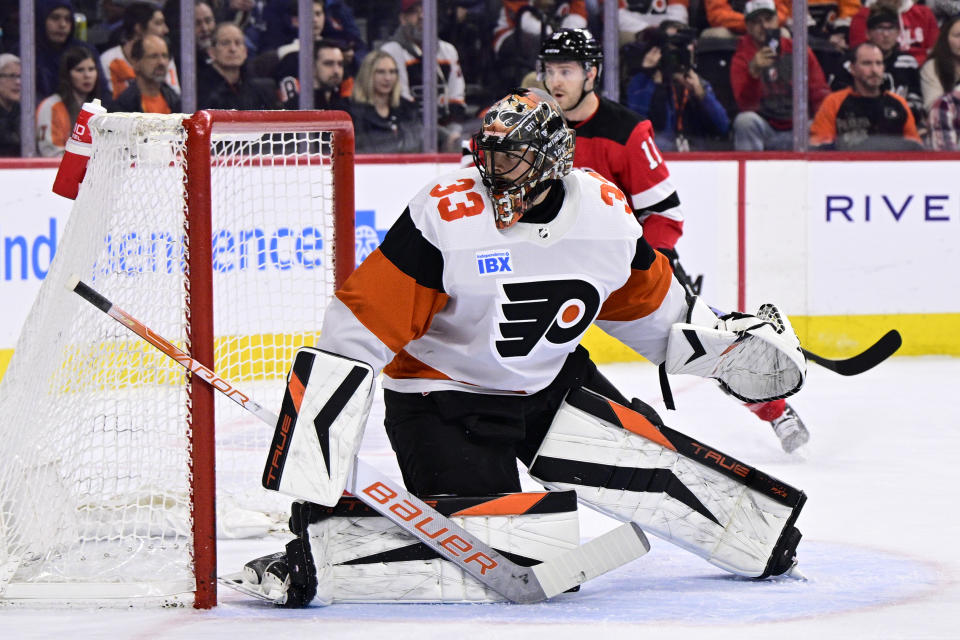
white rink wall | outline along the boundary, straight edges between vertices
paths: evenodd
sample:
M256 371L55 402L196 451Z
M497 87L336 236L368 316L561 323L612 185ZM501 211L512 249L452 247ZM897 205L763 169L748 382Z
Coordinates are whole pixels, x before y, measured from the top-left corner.
M747 221L747 308L754 308L767 295L776 293L789 313L807 315L929 313L955 313L960 311L960 279L954 277L960 262L960 162L818 162L784 161L746 163Z
M878 337L882 327L898 327L905 336L904 353L960 353L960 339L947 330L930 332L930 327L954 327L960 318L960 208L960 159L941 159L925 153L919 161L890 157L860 161L813 156L813 161L787 156L757 160L742 154L723 159L671 156L667 158L687 219L678 250L688 274L704 274L704 297L717 308L735 309L742 299L748 311L767 301L777 302L791 317L808 347L853 349ZM0 371L4 367L58 244L72 203L50 192L56 170L50 166L25 168L17 161L0 165L0 290L6 311L0 317ZM359 259L368 255L417 190L434 177L457 167L455 156L448 162L368 162L361 158L356 166L356 199ZM256 277L283 278L283 270L265 269ZM742 282L738 238L743 217ZM741 209L738 180L741 170L744 179ZM264 229L276 221L264 220Z

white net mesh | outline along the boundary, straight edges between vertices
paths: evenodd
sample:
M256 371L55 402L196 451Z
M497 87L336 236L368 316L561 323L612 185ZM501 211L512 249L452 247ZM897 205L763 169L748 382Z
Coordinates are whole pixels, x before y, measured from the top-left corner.
M190 471L190 397L183 369L64 287L73 273L162 336L189 351L186 257L190 251L185 219L186 139L182 116L107 115L94 118L94 152L50 272L29 315L0 389L0 449L0 599L39 598L68 599L156 596L167 602L171 594L189 594L194 590ZM215 370L268 407L279 406L286 369L296 346L313 343L333 287L333 218L330 132L291 133L265 123L269 135L213 133L211 180L214 301L193 299L194 311L214 307ZM259 480L272 431L231 403L218 399L216 431L218 534L229 536L261 535L283 518L288 502L259 488Z

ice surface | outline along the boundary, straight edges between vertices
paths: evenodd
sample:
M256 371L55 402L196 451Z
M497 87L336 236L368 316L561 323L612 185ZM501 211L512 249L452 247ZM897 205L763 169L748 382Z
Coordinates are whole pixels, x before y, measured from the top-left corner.
M960 409L952 397L960 380L960 359L933 357L896 358L865 374L847 379L811 364L808 385L791 401L811 431L811 442L794 455L783 454L771 429L707 381L680 376L672 380L679 411L663 412L654 367L647 365L609 365L602 369L622 390L654 404L669 425L807 491L809 499L797 524L804 534L798 554L807 581L780 579L759 582L734 577L653 537L651 552L635 562L583 586L582 590L538 605L340 605L293 611L282 610L221 588L220 605L212 611L122 609L0 609L0 638L261 638L267 634L279 638L548 638L555 640L752 638L960 638L956 610L960 603L960 526L957 454L960 450ZM282 538L263 541L222 541L219 547L220 573L236 571L245 560L280 549ZM364 443L363 458L393 476L398 472L383 431L373 420ZM582 532L586 539L615 526L611 520L581 508Z

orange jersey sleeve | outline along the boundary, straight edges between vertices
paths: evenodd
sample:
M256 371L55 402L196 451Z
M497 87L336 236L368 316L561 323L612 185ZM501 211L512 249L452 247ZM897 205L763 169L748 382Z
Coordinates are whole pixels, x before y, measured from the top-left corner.
M741 34L745 33L745 25L744 14L733 9L728 0L705 0L707 19L711 27L724 27L736 33ZM792 14L792 8L790 0L775 0L778 16L782 25Z
M409 342L423 335L429 327L434 314L445 306L448 299L447 294L419 283L414 277L405 273L386 257L378 247L346 281L336 295L353 313L360 322L392 351L399 352Z
M810 129L810 144L815 147L834 143L836 139L836 117L839 109L843 102L851 92L850 87L828 95L823 101L815 116Z
M623 286L608 297L601 308L597 320L622 321L629 321L646 317L660 307L672 282L673 277L669 262L665 256L655 251L641 238L628 280Z
M112 87L113 99L116 100L119 95L127 88L130 82L134 80L135 74L131 66L123 58L116 58L110 62L108 71Z

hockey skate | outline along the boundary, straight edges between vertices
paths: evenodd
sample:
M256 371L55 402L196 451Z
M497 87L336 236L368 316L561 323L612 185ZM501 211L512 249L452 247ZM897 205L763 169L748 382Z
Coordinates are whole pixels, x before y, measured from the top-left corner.
M287 544L286 550L257 558L246 563L240 572L223 576L217 580L220 584L250 596L287 608L300 608L308 605L316 595L317 581L312 559L304 549L308 547L298 538Z
M770 421L771 426L779 439L784 452L791 453L809 441L809 433L804 424L796 412L789 404L785 404L784 410L781 416Z
M289 585L289 571L287 565L285 552L279 552L257 558L246 563L240 572L219 577L219 582L224 585L243 593L259 599L281 604L286 600L286 592Z

